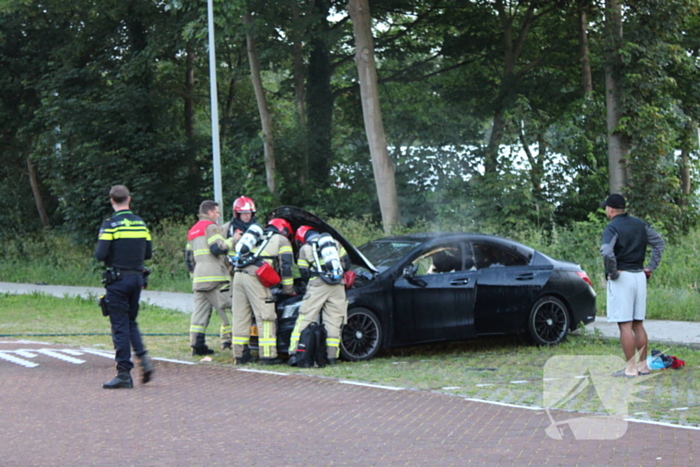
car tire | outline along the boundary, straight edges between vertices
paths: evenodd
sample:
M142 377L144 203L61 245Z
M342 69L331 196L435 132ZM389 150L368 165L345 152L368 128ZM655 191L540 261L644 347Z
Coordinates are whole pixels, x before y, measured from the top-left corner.
M535 303L532 308L528 318L527 329L529 336L533 343L540 345L555 345L565 340L570 326L570 318L567 308L562 301L553 296L544 296Z
M350 361L361 361L368 360L374 357L380 349L382 340L382 330L380 322L376 315L371 311L364 308L356 308L348 311L347 323L342 327L341 336L340 355L343 360Z

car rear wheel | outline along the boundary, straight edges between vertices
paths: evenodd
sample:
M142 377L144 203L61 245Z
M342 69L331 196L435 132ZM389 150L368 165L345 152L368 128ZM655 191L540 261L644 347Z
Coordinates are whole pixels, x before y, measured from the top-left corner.
M341 357L347 361L361 361L370 359L375 356L380 349L382 334L381 325L376 315L372 312L363 308L349 310L346 324L342 330L340 352Z
M529 316L527 329L531 339L535 344L542 345L553 345L562 342L566 337L569 327L569 315L566 306L558 298L551 296L544 296L538 300L532 308Z

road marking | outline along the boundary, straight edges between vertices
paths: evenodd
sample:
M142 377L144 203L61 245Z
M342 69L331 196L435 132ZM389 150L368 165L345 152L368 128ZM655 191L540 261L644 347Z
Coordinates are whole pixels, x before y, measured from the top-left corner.
M237 371L250 372L255 373L270 374L283 376L287 376L289 374L287 373L278 372L262 370L249 369L237 368Z
M539 411L544 410L542 407L534 406L527 406L505 403L499 402L480 399L470 398L465 398L465 400L473 402L484 403L493 405L497 405L507 407L519 408L523 409Z
M625 418L624 421L635 423L647 424L667 427L687 429L692 430L696 430L700 431L700 427L694 426L682 425L664 422L660 422L630 418Z
M360 386L375 388L391 390L397 391L406 389L404 388L379 385L370 384L351 381L339 381L339 383L344 384Z
M30 361L22 359L18 357L11 355L11 352L5 351L0 351L0 359L26 367L31 368L35 367L39 365Z
M80 364L85 363L85 360L73 357L83 355L83 352L72 349L54 349L44 348L42 349L27 349L5 350L0 350L0 359L29 368L40 366L41 364L26 360L36 358L39 354L74 364Z
M35 352L39 353L71 363L76 364L80 364L85 363L85 360L74 358L63 354L60 352L64 349L59 350L49 349L39 349Z

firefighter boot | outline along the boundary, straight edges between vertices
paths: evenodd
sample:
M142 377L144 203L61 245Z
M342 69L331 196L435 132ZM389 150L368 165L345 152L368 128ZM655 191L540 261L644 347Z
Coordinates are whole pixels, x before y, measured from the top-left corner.
M110 381L103 384L103 388L106 389L133 388L133 381L130 374L130 370L117 366L117 376Z
M278 365L283 363L282 359L278 357L274 357L276 358L260 358L259 360L259 364L262 365Z
M146 384L150 381L153 375L154 371L154 366L152 361L149 357L145 354L141 356L142 378L142 384Z
M238 358L235 358L235 364L238 365L244 365L253 362L253 358L250 349L248 345L244 345L243 351L242 353L242 357Z
M192 356L204 356L213 354L214 350L209 348L205 343L205 333L196 333L196 337L195 344L191 346L192 348Z

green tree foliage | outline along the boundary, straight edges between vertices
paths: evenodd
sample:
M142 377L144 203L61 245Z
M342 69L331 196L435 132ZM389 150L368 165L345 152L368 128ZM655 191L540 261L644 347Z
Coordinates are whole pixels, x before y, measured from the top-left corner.
M585 222L608 190L607 143L604 73L605 57L604 2L583 0L372 0L371 8L382 112L390 154L394 162L401 217L409 228L437 223L473 230L508 231ZM212 197L212 184L206 3L192 0L44 1L0 1L0 174L6 182L0 188L7 209L0 211L5 231L33 231L43 225L37 213L37 197L42 199L51 225L92 238L101 217L110 213L105 194L110 184L125 183L134 191L134 208L148 220L192 215L201 199ZM252 196L262 212L281 204L294 204L333 218L381 219L361 110L352 28L344 0L215 0L214 5L225 213L238 195ZM671 233L685 231L696 222L697 127L700 122L698 56L700 49L700 25L696 0L623 0L624 33L622 56L623 119L618 129L631 141L630 174L626 192L635 213L661 224ZM241 14L250 10L266 97L274 122L277 194L273 196L266 187L261 125L251 81ZM581 86L580 14L585 9L592 90ZM29 163L35 166L38 177L32 192Z

